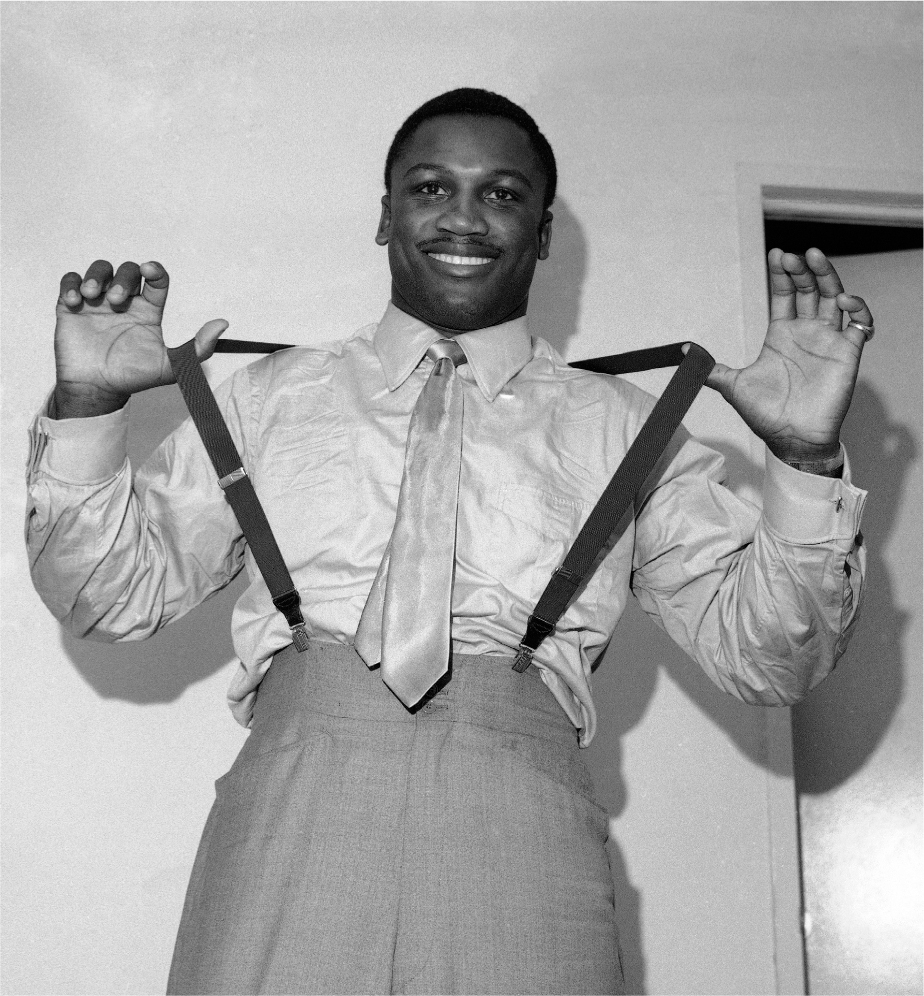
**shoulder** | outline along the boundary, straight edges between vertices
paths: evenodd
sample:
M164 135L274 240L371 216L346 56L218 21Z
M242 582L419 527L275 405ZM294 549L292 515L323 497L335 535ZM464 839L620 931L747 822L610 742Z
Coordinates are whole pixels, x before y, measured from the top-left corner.
M656 397L632 383L623 376L593 372L569 366L567 362L553 347L543 340L535 339L533 358L523 372L526 378L534 382L547 397L554 397L565 409L595 407L601 414L625 424L633 425L642 422L648 415L656 403Z
M292 389L303 389L326 382L340 371L361 360L371 349L372 335L376 326L372 324L364 327L345 338L331 340L309 345L295 346L258 358L241 369L235 376L238 382L234 390L246 390L265 397Z
M303 346L295 346L260 357L242 367L216 388L215 395L227 420L237 422L251 433L259 433L266 424L278 426L310 419L318 412L337 408L337 385L341 378L363 362L363 357L372 349L371 338L375 325L365 327L347 338Z
M368 351L375 328L374 324L365 327L344 338L333 339L310 345L292 347L266 356L249 365L250 375L254 380L263 380L272 385L282 379L313 377L329 372Z

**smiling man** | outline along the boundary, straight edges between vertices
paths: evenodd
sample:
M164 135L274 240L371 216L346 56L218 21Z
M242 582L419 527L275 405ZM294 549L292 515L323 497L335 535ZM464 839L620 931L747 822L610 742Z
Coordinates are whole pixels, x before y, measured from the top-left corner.
M536 262L548 256L552 217L549 207L555 195L555 162L547 142L533 124L533 137L508 118L452 114L410 119L398 134L386 162L388 192L384 197L377 242L389 246L393 304L448 335L500 325L525 315Z
M629 592L722 689L752 704L794 703L831 671L856 621L865 556L857 538L865 493L853 486L838 435L873 319L862 299L846 294L824 254L771 252L772 319L761 354L742 371L718 365L709 379L768 446L763 510L739 501L723 485L722 459L679 429L639 501L637 519L611 545L524 675L510 668L529 613L653 406L650 396L617 378L570 369L547 343L529 334L526 315L534 267L549 254L557 170L551 148L528 114L501 96L468 88L442 95L419 108L398 131L388 156L377 242L388 247L393 294L382 318L346 341L279 352L239 371L217 391L219 405L260 498L302 603L303 625L278 612L194 428L185 422L134 475L124 455L129 395L174 380L160 330L169 277L159 263L95 264L63 276L57 308L55 393L33 426L27 535L35 585L53 613L76 634L107 640L142 639L200 603L246 568L251 583L234 610L234 642L241 662L229 693L233 713L252 732L231 770L220 781L190 882L170 978L172 993L612 993L622 991L617 919L605 847L608 828L579 755L596 730L591 671L615 630ZM199 355L208 357L228 323L216 319L196 336Z

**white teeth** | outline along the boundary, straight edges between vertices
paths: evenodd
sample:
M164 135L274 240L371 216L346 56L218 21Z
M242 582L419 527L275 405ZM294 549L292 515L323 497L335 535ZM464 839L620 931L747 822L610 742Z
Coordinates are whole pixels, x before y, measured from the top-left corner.
M492 262L492 258L468 257L456 256L438 253L426 253L433 258L448 263L458 265L483 265Z

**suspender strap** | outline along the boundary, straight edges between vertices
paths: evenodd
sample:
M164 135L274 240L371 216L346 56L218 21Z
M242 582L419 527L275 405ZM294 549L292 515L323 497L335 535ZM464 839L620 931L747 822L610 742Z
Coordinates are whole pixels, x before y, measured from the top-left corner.
M300 597L283 559L262 506L250 480L243 468L242 461L196 355L195 340L191 340L182 346L168 350L171 365L192 418L218 476L218 481L240 525L269 590L275 606L284 616L292 631L294 644L300 652L308 649L308 640L300 607Z
M290 344L269 343L257 341L226 339L222 338L216 342L215 352L246 354L267 354L294 347Z
M611 374L625 374L680 365L683 359L682 347L687 341L573 362L568 366L589 371ZM216 342L215 353L246 354L268 354L287 349L294 348L292 344L269 343L260 341L240 340L221 338Z
M658 461L714 365L714 360L706 350L692 342L685 357L682 352L683 342L666 347L571 364L586 369L611 371L623 361L630 370L646 369L637 363L665 366L679 363L679 366L578 535L561 565L556 569L530 617L513 668L524 673L531 664L534 652L551 632L590 572L599 553L614 535L617 527L626 525L623 518Z
M622 374L670 366L679 366L577 537L564 560L554 573L530 617L513 668L521 674L529 668L535 651L554 628L589 574L601 550L629 520L622 521L715 364L708 352L693 342L684 356L684 342L570 363L572 367L610 374ZM189 408L254 555L276 603L291 625L299 650L307 646L297 594L263 512L196 357L194 340L169 352L173 368ZM271 353L292 347L282 344L220 339L215 352L240 353ZM298 623L291 622L297 613Z
M573 362L569 366L594 372L612 374L626 374L680 365L684 359L683 347L686 341L675 343ZM701 347L691 344L691 348L699 349L703 354L708 355Z

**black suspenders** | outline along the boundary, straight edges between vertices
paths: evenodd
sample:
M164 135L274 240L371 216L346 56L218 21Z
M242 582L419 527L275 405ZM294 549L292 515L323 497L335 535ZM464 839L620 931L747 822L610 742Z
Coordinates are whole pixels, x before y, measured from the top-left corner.
M218 476L218 482L235 514L269 590L275 606L285 617L292 632L293 642L299 651L308 650L308 639L300 606L300 597L283 559L262 506L247 473L197 357L194 339L179 347L168 350L171 365L190 413Z
M614 538L614 534L714 366L712 355L695 343L677 343L665 346L574 362L571 367L612 374L623 374L661 367L678 367L575 540L561 565L557 568L531 614L514 663L514 670L525 673L542 641L553 632L558 621L587 578L601 549ZM298 594L258 499L196 356L194 339L167 352L179 386L228 501L235 514L278 610L285 616L298 651L307 650L308 642ZM220 339L215 352L268 353L286 349L289 345Z

